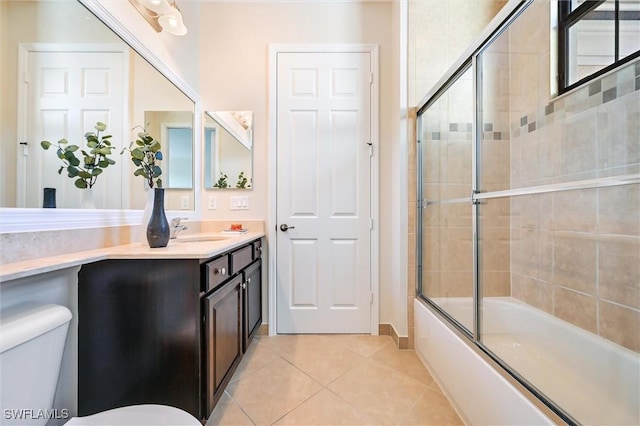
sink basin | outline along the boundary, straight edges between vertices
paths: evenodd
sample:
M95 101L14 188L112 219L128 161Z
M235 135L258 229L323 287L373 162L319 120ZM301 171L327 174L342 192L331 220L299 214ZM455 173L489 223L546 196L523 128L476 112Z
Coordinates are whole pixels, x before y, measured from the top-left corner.
M210 242L227 240L229 238L228 236L214 235L195 235L191 236L181 236L176 239L177 242L183 242L181 243L190 242Z

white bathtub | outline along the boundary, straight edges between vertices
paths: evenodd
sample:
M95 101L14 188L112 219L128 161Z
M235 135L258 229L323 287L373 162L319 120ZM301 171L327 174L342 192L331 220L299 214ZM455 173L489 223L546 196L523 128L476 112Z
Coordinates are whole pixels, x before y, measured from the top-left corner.
M640 357L635 353L614 344L512 298L485 298L483 311L484 331L483 341L487 347L580 422L584 424L623 425L640 425ZM554 424L538 407L525 397L487 362L469 347L467 343L442 322L422 301L416 299L414 303L416 351L452 400L466 424L481 425ZM470 326L472 322L472 302L470 298L454 298L435 301L463 324Z

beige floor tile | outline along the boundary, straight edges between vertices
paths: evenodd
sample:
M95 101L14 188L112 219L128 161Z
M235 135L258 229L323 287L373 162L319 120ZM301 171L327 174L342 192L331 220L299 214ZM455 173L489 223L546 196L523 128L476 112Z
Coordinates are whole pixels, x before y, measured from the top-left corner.
M394 344L390 343L379 350L372 355L371 359L375 360L382 363L391 368L429 386L435 381L422 362L413 350L398 350Z
M284 335L280 336L257 336L244 357L226 391L206 425L267 425L271 424L292 425L373 425L377 424L400 425L458 425L463 424L447 400L413 351L398 351L389 336L343 335Z
M211 415L207 421L206 426L244 425L242 426L255 425L242 410L229 396L226 392L225 392L220 399Z
M322 388L320 384L293 366L281 359L255 371L248 373L239 380L231 382L227 388L228 395L238 404L254 423L261 425L271 424L317 392Z
M421 396L416 403L406 414L399 417L396 424L401 425L464 425L464 424L453 408L448 400L439 389L431 388Z
M241 361L236 370L231 380L234 381L239 379L249 373L255 371L273 363L281 359L282 358L271 350L268 345L262 342L258 339L254 339L247 351L243 356Z
M323 336L283 336L285 339L276 339L272 347L279 351L281 356L285 359L323 385L327 385L345 372L363 361L364 357L342 346L333 344L329 339Z
M303 403L277 422L276 425L378 425L383 424L372 418L370 418L355 408L329 390L324 389Z
M407 413L424 393L428 390L428 386L390 368L379 362L367 359L359 366L348 371L328 386L330 390L367 415L373 416L387 424L393 424L394 420Z
M261 338L261 343L263 343L273 351L282 356L287 354L304 348L310 345L327 344L327 337L323 335L313 334L303 334L299 335L284 335L270 336L265 338Z
M372 355L388 343L393 342L392 338L388 336L352 335L325 335L329 340L335 344L340 345L360 354L363 356L367 357Z

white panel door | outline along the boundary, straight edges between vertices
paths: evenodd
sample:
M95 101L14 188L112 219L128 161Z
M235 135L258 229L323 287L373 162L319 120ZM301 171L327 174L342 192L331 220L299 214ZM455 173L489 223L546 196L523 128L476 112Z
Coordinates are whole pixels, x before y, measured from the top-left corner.
M123 133L126 92L124 69L125 54L121 52L30 52L28 58L28 76L26 129L29 148L26 152L25 182L23 207L35 208L42 207L42 187L56 187L57 208L81 208L83 190L75 188L74 179L68 178L65 169L60 176L57 171L62 163L55 154L55 146L44 152L39 141L48 140L55 144L62 137L86 150L85 133L94 130L97 121L107 123L107 131L100 135L113 134L112 143L116 147L111 158L117 163L108 167L98 178L92 190L96 208L122 209L122 165L129 158L118 155L123 146L128 146L129 142L121 140ZM83 158L78 151L78 157Z
M277 53L277 248L276 273L277 333L369 333L371 309L371 145L371 53Z

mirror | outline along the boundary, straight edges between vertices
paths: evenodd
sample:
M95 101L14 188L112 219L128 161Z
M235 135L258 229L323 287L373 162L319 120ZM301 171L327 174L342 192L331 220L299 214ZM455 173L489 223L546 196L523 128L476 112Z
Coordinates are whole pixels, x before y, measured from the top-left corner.
M153 135L158 135L157 139L163 148L163 160L165 164L163 182L163 187L171 189L193 189L193 127L191 121L193 117L191 111L145 111L145 123L149 123L147 130Z
M0 207L42 208L44 187L56 188L56 208L82 208L83 190L75 187L73 179L58 173L61 163L54 149L42 150L40 140L56 141L65 137L72 145L86 146L84 134L93 130L97 122L105 122L114 149L110 157L116 164L108 167L98 176L91 191L95 209L144 209L147 199L143 179L133 176L134 166L127 152L120 156L120 151L135 139L142 125L161 143L165 158L162 165L167 210L193 210L195 203L193 183L193 139L194 102L143 57L125 43L109 28L81 4L75 1L40 1L2 0L0 4L0 58L0 78L2 82L2 133L3 171L0 184ZM29 84L18 79L18 75L28 75Z
M253 164L252 160L253 126L253 115L251 111L207 111L205 115L204 146L204 174L205 188L212 189L251 189L253 185L252 178Z

